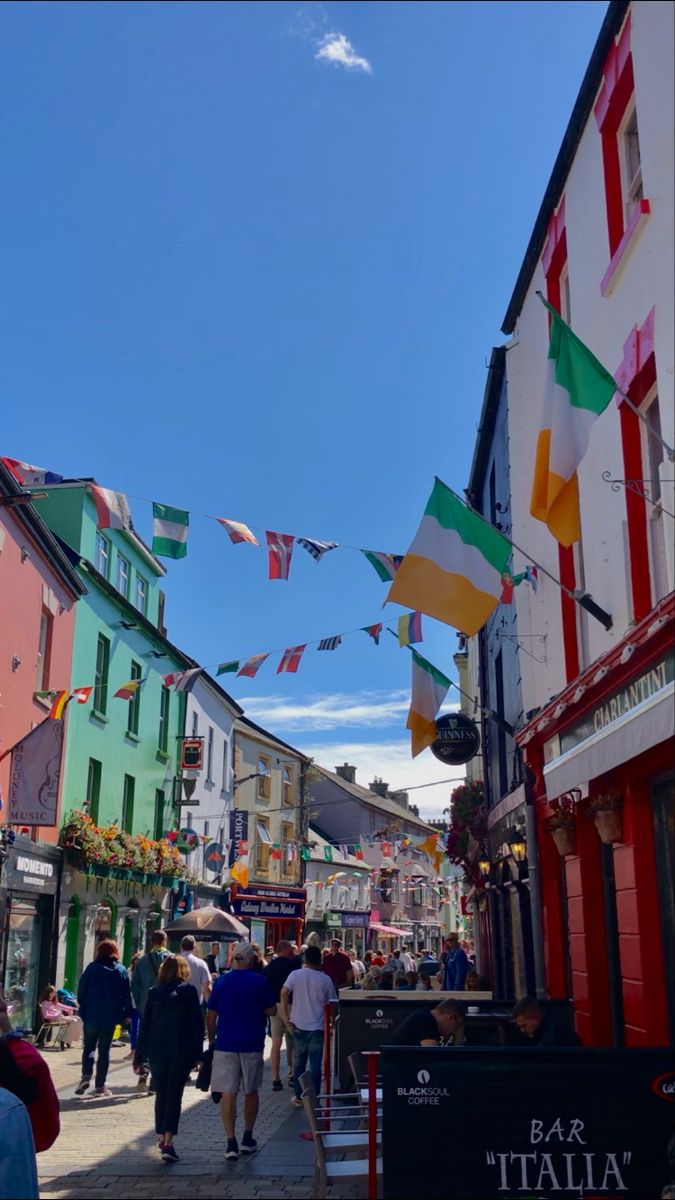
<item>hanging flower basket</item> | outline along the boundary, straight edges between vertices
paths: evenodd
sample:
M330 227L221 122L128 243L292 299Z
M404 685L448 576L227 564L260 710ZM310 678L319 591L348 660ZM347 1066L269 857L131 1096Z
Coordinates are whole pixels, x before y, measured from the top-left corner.
M562 826L548 830L561 857L568 856L576 854L576 831L574 827Z
M622 841L622 819L623 797L619 791L610 791L594 797L589 802L587 809L587 815L592 818L598 831L601 840L605 845Z

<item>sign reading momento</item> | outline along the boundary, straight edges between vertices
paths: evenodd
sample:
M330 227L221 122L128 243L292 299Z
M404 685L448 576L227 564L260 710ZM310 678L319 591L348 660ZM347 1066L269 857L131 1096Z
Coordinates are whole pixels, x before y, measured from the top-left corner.
M436 720L436 739L430 747L435 757L446 764L455 765L466 763L476 755L480 748L480 734L476 723L463 713L446 714Z

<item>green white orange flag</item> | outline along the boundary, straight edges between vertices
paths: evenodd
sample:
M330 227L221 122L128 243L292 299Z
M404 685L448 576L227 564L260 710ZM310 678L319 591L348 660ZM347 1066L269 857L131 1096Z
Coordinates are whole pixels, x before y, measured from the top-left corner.
M187 544L189 525L189 512L156 502L153 505L153 533L152 550L153 554L174 559L179 559L187 555Z
M422 612L456 628L471 637L483 626L499 602L502 591L502 578L512 551L511 543L492 526L467 507L442 481L437 478L417 533L394 578L387 599Z
M581 538L581 530L577 470L586 453L592 427L609 403L616 390L616 383L610 374L550 305L543 301L551 316L550 342L548 356L546 385L540 430L538 434L530 510L533 517L544 522L560 544L568 547Z
M452 681L416 651L411 648L413 663L411 704L406 726L411 732L411 744L412 758L416 756L433 743L436 737L436 727L435 718L444 700Z

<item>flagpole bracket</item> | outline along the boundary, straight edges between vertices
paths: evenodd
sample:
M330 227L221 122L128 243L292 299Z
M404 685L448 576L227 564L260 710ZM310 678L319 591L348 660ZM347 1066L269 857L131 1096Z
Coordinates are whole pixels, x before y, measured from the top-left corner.
M613 478L610 471L606 470L601 473L603 481L610 484L612 492L620 493L622 488L633 493L660 511L671 517L675 515L663 507L660 500L653 500L649 493L649 485L674 484L675 479L656 480L652 479L623 479Z
M610 631L613 626L613 617L603 609L595 602L590 594L577 589L573 594L575 601L591 615L602 624L606 631Z

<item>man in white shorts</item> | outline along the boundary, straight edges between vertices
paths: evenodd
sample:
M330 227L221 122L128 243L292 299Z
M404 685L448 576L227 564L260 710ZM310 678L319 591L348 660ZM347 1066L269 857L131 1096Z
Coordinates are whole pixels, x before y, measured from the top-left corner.
M275 993L264 975L252 969L257 961L256 951L250 943L240 941L234 948L231 971L216 980L208 1003L207 1026L209 1045L214 1047L211 1086L212 1091L221 1093L221 1114L227 1138L226 1160L238 1160L240 1149L235 1134L237 1092L242 1086L244 1093L244 1131L240 1153L251 1154L258 1148L253 1133L259 1102L258 1095L263 1075L263 1055L267 1017L276 1015Z

